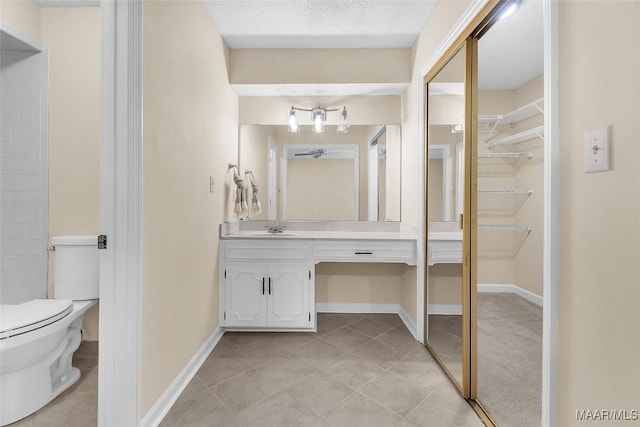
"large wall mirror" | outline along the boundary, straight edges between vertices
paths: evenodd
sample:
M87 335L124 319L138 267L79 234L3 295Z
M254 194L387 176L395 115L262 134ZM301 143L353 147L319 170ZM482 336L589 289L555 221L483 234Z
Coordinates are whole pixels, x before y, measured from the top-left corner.
M325 133L313 133L310 126L302 126L299 132L289 133L285 125L242 125L240 129L239 164L242 175L248 171L252 172L258 187L258 197L263 207L262 212L249 218L253 220L309 220L330 221L351 220L400 221L401 183L401 125L353 125L346 134L336 132L335 126L326 126Z

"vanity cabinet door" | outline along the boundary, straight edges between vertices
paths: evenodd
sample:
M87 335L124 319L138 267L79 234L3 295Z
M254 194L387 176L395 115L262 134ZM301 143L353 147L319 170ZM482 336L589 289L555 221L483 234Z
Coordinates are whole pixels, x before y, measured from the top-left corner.
M269 266L268 287L268 314L267 325L271 327L294 328L311 326L310 298L311 290L310 271L307 265L273 265Z
M266 265L236 265L232 264L226 266L226 280L225 325L232 327L265 327L267 320L267 288L267 269Z

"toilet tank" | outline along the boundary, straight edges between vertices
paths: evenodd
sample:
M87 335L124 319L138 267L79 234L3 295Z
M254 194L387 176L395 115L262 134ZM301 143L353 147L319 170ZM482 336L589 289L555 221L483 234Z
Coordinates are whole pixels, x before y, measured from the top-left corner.
M99 266L98 239L96 235L68 235L53 237L52 242L54 249L53 257L54 261L53 268L54 275L53 280L54 298L59 299L84 300L99 298Z

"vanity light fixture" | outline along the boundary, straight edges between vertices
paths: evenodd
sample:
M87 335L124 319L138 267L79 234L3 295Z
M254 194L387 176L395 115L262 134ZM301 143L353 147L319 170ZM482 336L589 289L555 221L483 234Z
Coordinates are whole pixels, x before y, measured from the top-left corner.
M326 110L318 107L313 109L312 114L313 128L313 132L320 133L324 132L325 125L326 119Z
M347 117L347 112L346 107L343 107L343 109L341 113L341 117L337 127L337 132L342 133L348 133L348 132L350 125L348 124Z
M287 127L289 132L299 132L300 129L297 123L296 114L296 109L292 106L289 112L288 121Z
M512 0L504 9L500 14L498 18L498 20L502 20L512 15L520 8L522 4L522 0Z
M451 133L459 133L464 131L464 126L461 124L455 124L451 126Z
M320 106L310 109L291 106L288 116L287 128L289 132L299 132L300 128L297 122L296 113L298 111L304 111L311 112L312 130L316 133L324 133L325 128L327 112L340 111L340 108L325 108ZM337 126L337 132L342 133L347 133L350 126L347 120L347 111L345 106L341 111L340 121Z

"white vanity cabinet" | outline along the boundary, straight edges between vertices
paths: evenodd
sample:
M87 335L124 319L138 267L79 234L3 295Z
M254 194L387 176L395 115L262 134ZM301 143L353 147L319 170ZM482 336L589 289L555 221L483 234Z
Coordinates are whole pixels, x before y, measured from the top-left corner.
M312 266L307 260L308 248L292 247L286 248L265 242L245 241L226 241L221 246L222 285L221 294L223 311L221 323L226 329L249 330L294 330L315 328L314 289Z
M220 262L220 326L226 330L247 331L316 331L315 284L315 264L322 262L397 263L416 265L416 240L397 232L360 232L296 230L292 227L282 234L270 235L262 230L255 230L221 233L219 258Z
M306 264L271 264L262 263L257 265L237 264L228 264L226 268L225 289L226 289L224 318L226 327L255 328L309 328L311 324L311 311L310 307L311 291L311 271Z

